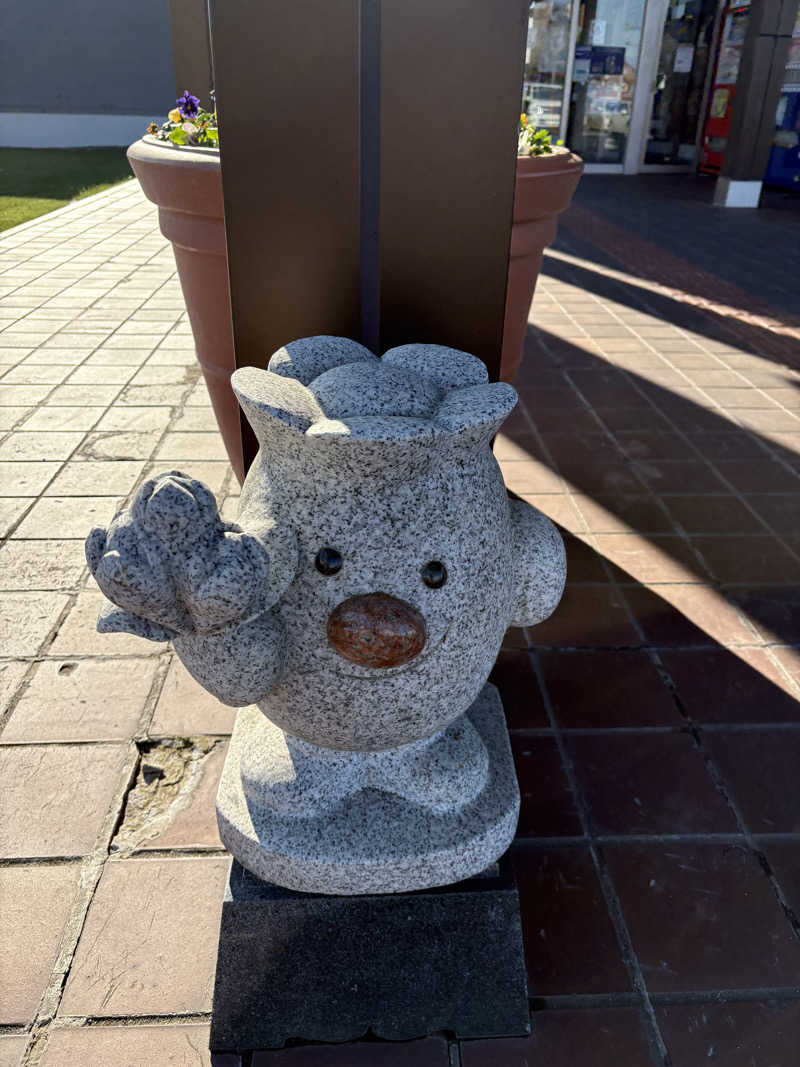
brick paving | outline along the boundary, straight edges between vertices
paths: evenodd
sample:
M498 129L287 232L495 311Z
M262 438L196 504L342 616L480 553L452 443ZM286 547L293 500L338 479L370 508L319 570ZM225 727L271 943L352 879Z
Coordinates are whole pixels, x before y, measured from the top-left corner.
M713 228L702 193L669 200L675 184L587 178L539 280L519 386L522 401L496 445L508 484L559 523L569 550L565 600L552 619L536 629L510 631L493 675L504 696L524 803L513 853L521 895L534 1030L530 1039L453 1042L441 1035L410 1043L301 1046L252 1058L220 1057L218 1067L457 1067L697 1067L707 1064L795 1067L800 1040L800 720L797 702L800 673L800 438L797 319L786 292L800 235L796 212L730 213ZM213 797L234 715L198 688L169 650L126 636L93 631L99 598L82 559L82 539L95 517L105 520L151 472L177 464L211 485L227 516L235 512L237 487L224 456L196 364L172 256L137 185L128 183L11 231L0 240L0 655L2 808L0 812L0 1066L211 1064L206 1048L220 897L227 862L214 826ZM730 220L739 217L765 268L750 273ZM762 250L770 241L786 272L769 269ZM717 273L711 244L730 241ZM685 255L676 234L682 225L693 241Z

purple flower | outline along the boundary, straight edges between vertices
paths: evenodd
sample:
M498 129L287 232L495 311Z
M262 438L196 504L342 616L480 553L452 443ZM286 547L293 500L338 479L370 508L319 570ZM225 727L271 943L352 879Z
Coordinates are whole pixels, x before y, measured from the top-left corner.
M199 98L191 94L186 89L183 96L176 101L176 103L184 119L190 119L197 115L199 108Z

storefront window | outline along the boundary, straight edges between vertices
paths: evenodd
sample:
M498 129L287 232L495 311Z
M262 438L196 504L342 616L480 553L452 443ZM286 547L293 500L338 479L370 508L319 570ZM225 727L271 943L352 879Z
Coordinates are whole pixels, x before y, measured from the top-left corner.
M579 10L577 40L573 68L567 145L588 162L622 164L629 134L645 0L583 0Z
M535 0L530 4L522 108L534 126L548 129L555 139L559 135L563 104L572 4L571 0Z
M646 164L689 164L695 162L697 133L716 8L716 0L683 0L668 5L656 76L650 127L645 158Z

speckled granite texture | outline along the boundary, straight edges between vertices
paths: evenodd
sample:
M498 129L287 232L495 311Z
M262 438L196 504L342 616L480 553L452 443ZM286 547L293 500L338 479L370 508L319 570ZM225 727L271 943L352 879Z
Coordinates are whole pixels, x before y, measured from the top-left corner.
M460 880L482 869L505 849L513 833L519 801L498 700L482 691L508 625L532 625L545 619L559 602L565 577L564 546L551 522L523 501L510 501L489 443L517 401L512 386L488 382L484 365L469 354L433 345L405 345L379 358L348 338L316 337L293 342L272 356L268 371L243 367L231 380L261 447L243 486L237 524L221 522L208 489L175 471L149 481L130 509L87 540L87 559L109 600L99 625L173 642L182 660L198 681L228 705L259 705L241 713L218 804L222 839L245 867L282 885L325 893L390 892ZM448 829L439 841L432 826Z
M510 845L517 822L519 797L502 706L496 689L488 683L467 714L429 740L382 752L349 754L302 744L303 752L254 708L243 709L238 716L218 793L217 808L221 839L242 865L264 880L295 890L343 895L403 891L449 884L481 872Z

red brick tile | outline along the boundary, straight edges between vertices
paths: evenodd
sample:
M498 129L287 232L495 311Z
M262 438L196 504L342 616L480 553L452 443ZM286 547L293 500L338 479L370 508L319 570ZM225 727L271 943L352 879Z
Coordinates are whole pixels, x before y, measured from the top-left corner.
M541 653L542 672L557 719L563 728L576 728L645 725L680 725L681 720L671 696L649 656L639 652L545 652Z
M635 1008L608 1008L601 1010L591 1009L583 1010L536 1011L532 1017L532 1032L530 1037L460 1042L461 1067L653 1067L646 1037L644 1020Z
M740 537L732 536L693 536L690 541L706 562L714 577L722 584L737 583L782 583L794 585L800 582L800 562L772 536L745 535Z
M128 749L127 745L75 745L13 746L0 749L0 778L4 783L4 800L0 813L0 855L5 858L61 856L79 856L91 851L114 796L122 785L121 773Z
M800 493L800 477L775 460L749 458L736 460L715 460L715 466L721 477L742 493Z
M662 662L676 686L678 695L686 711L692 718L701 723L792 722L798 720L798 704L782 674L778 671L764 652L758 649L743 649L736 652L721 649L712 651L666 651L661 653Z
M656 534L621 533L617 534L596 534L597 549L613 564L617 580L626 583L632 580L640 583L691 582L694 578L704 582L710 577L701 562L684 539L680 537Z
M591 815L593 829L600 834L658 834L736 832L737 826L734 816L723 798L716 790L702 757L686 733L642 734L625 733L568 737L567 745Z
M609 845L604 851L648 988L654 992L795 986L800 965L800 947L765 875L754 856L741 845L692 845L671 843L667 845Z
M745 409L737 408L732 414L741 424L758 433L787 432L800 432L800 421L795 413L777 408L767 410L762 407L752 409Z
M512 651L527 650L529 646L525 629L517 627L510 627L504 635L502 643L502 649Z
M776 842L772 841L760 843L769 865L782 891L789 906L797 917L800 913L800 842L796 840L788 842Z
M530 992L532 996L564 994L621 992L630 991L630 982L621 958L616 937L589 852L581 848L547 849L516 849L513 856L519 891Z
M499 690L509 728L534 728L549 727L550 723L530 656L526 651L501 651L489 679Z
M653 589L642 586L626 586L622 592L649 642L655 645L707 645L711 643L734 644L753 643L756 639L753 631L746 623L744 613L725 599L719 592L706 586L674 584Z
M598 428L597 419L591 410L587 409L573 409L569 411L558 411L537 409L532 417L539 432L545 435L552 433L561 433L567 430L583 433L597 432Z
M699 460L649 461L637 463L637 472L655 493L673 493L682 494L705 493L725 493L726 487L709 465Z
M796 691L800 691L800 649L796 648L788 648L774 647L771 651L780 664L783 669L795 683ZM785 686L785 680L780 683Z
M521 795L521 806L517 837L580 836L582 832L571 791L563 770L557 744L552 738L544 737L527 738L519 735L511 735L512 748Z
M756 516L735 496L698 495L670 496L664 498L664 502L675 519L686 532L692 534L710 534L765 533L765 528Z
M41 1067L74 1067L81 1065L136 1067L212 1067L212 1058L208 1049L209 1025L182 1024L161 1026L96 1026L50 1030L45 1051L40 1061Z
M374 1067L448 1067L450 1060L447 1040L442 1037L429 1037L409 1042L359 1042L336 1045L310 1045L273 1052L260 1052L253 1055L252 1067Z
M671 430L664 417L659 411L641 398L633 406L612 408L604 408L602 414L602 421L612 432L625 431L632 432L649 431L655 428L660 428L666 432Z
M740 1002L664 1005L656 1008L657 1021L669 1053L672 1067L698 1067L707 1063L720 1064L726 1067L752 1067L763 1064L772 1067L795 1067L800 1047L800 1003L796 1001Z
M727 430L734 424L719 409L713 408L702 392L690 390L685 392L671 389L668 395L663 395L656 399L650 391L650 399L658 403L664 415L675 428L687 434L721 433Z
M497 435L494 442L493 449L495 457L501 466L507 462L520 461L543 458L541 448L534 434L530 431L514 433L513 437L503 433Z
M159 1015L210 1011L222 897L229 866L228 857L180 859L134 859L108 862L89 910L60 1007L61 1015L121 1016Z
M669 514L652 495L636 494L618 494L611 496L602 496L592 497L576 494L575 501L586 522L588 529L594 533L623 533L633 531L644 533L675 533L674 526Z
M543 623L529 630L531 641L536 646L608 647L639 644L639 637L628 617L621 594L610 587L572 585L567 584L561 601L553 615Z
M749 459L764 460L768 458L760 440L756 437L740 430L730 432L714 433L706 433L694 439L705 458L712 461L721 460L740 460Z
M787 832L800 832L800 794L797 789L797 770L800 765L800 732L764 728L757 730L706 733L705 744L720 769L749 829L754 833Z
M79 869L77 864L51 866L35 865L13 865L0 868L0 931L0 1022L4 1024L27 1024L34 1018L56 957L63 930L78 885Z
M563 493L565 488L563 481L545 462L534 459L502 463L502 472L507 486L511 491L521 495L547 493Z
M585 523L575 506L571 497L566 494L527 494L522 498L547 516L561 528L573 532L586 530Z
M762 520L777 533L795 534L798 528L800 512L800 493L771 495L767 494L758 494L748 495L747 502L755 509Z
M564 530L560 530L567 556L567 577L570 582L590 582L595 583L608 581L608 576L603 564L602 557L590 544Z
M731 588L727 594L739 611L746 615L766 643L800 643L800 589L789 587L753 587L746 589Z
M682 460L696 460L696 454L691 444L674 431L640 429L632 431L622 430L616 432L617 441L630 459L643 461Z

